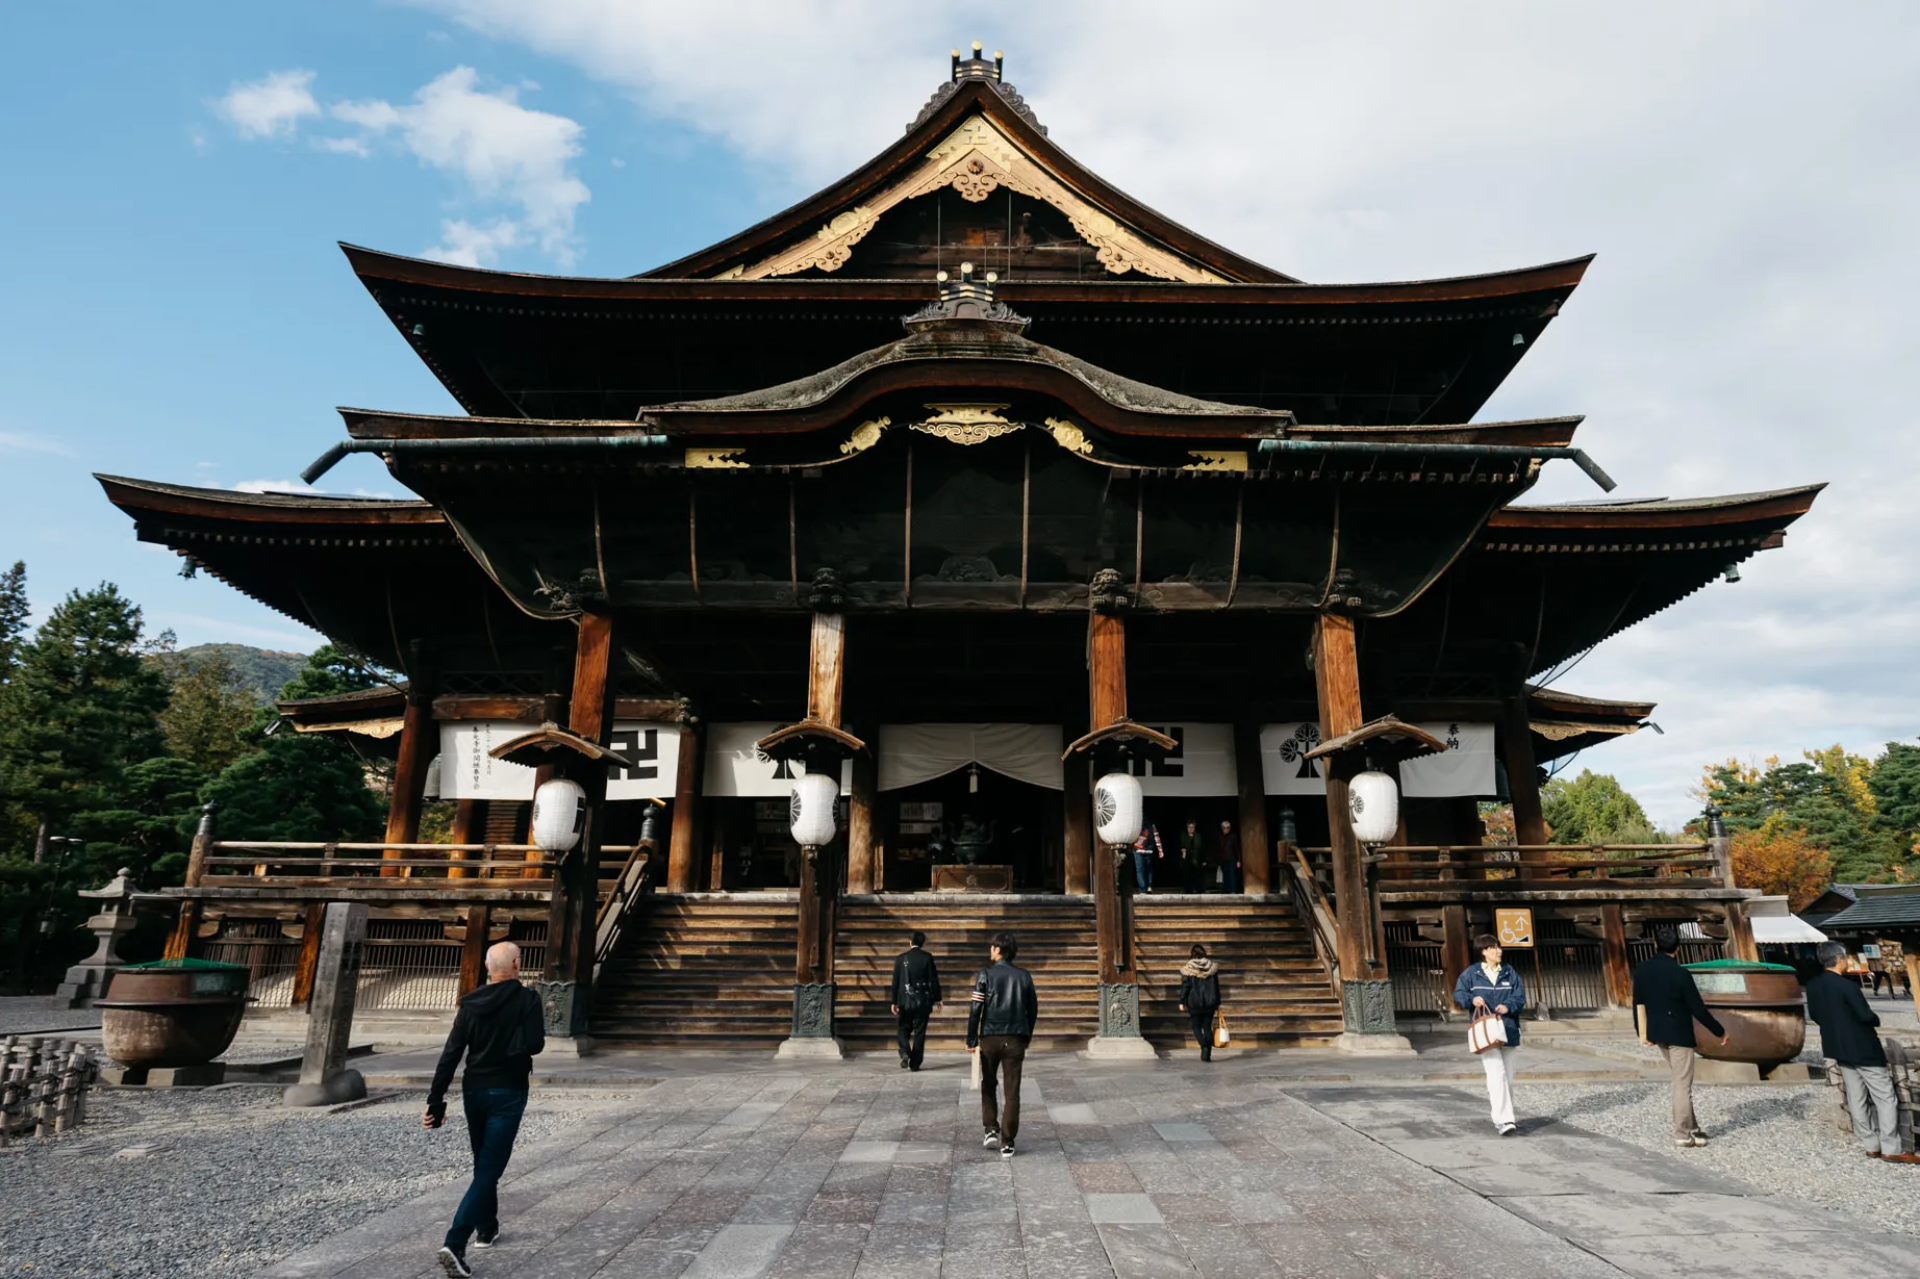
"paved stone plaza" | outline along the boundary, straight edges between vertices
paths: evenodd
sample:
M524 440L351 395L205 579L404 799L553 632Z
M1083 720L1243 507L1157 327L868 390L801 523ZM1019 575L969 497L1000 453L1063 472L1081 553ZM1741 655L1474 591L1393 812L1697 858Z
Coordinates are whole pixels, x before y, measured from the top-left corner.
M977 1095L967 1089L965 1059L947 1056L910 1075L883 1057L794 1068L715 1055L705 1070L691 1058L624 1105L603 1108L517 1155L502 1190L503 1245L471 1256L478 1274L533 1279L938 1276L1075 1278L1101 1276L1735 1276L1920 1275L1920 1241L1792 1200L1779 1199L1685 1161L1549 1120L1532 1120L1521 1138L1494 1138L1474 1079L1416 1082L1410 1072L1360 1071L1370 1082L1331 1085L1283 1075L1275 1054L1246 1055L1208 1072L1191 1062L1107 1066L1064 1052L1030 1059L1018 1156L1009 1162L980 1146ZM343 1231L267 1270L266 1276L370 1279L438 1275L432 1255L463 1186L449 1184Z

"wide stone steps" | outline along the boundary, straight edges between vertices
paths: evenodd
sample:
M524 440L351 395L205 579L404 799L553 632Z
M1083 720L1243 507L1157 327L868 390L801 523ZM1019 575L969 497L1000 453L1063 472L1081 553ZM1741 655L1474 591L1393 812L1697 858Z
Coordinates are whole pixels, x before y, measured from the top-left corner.
M1342 1030L1341 1008L1317 956L1310 934L1285 900L1216 898L1196 900L1153 895L1134 898L1135 967L1141 993L1143 1034L1162 1048L1194 1048L1187 1015L1179 1011L1180 971L1196 942L1206 946L1210 957L1220 966L1223 1010L1236 1044L1260 1046L1314 1046L1330 1043Z

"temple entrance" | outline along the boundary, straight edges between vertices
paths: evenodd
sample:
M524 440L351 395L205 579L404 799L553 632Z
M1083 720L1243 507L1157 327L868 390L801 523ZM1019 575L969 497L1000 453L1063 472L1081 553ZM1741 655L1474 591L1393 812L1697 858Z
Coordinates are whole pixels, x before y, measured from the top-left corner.
M1028 893L1061 891L1063 817L1060 792L1011 778L973 763L925 782L880 793L878 868L875 885L883 892L923 892L971 878L982 888L996 888L1004 875L1004 891Z
M1144 801L1145 822L1158 834L1160 856L1155 857L1149 872L1154 893L1227 893L1241 890L1233 874L1240 852L1236 800L1229 797L1149 797ZM1198 842L1197 855L1183 855L1183 838L1189 834L1189 823ZM1146 887L1137 881L1137 866L1128 866L1124 872L1136 889ZM1229 823L1224 833L1221 823Z

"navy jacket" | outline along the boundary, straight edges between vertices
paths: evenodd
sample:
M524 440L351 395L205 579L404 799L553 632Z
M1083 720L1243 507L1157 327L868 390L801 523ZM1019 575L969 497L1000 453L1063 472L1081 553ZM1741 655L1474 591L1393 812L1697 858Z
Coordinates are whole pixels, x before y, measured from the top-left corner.
M1645 1039L1655 1045L1697 1047L1693 1022L1698 1022L1716 1036L1724 1036L1727 1032L1704 1004L1692 974L1671 955L1657 953L1633 971L1633 995L1637 1025L1644 1024Z
M1489 982L1482 964L1476 962L1457 979L1453 994L1453 1002L1461 1008L1471 1009L1474 996L1482 998L1490 1010L1503 1005L1508 1009L1504 1019L1508 1046L1517 1046L1520 1041L1519 1014L1526 1005L1526 992L1520 976L1512 966L1503 962L1494 981Z
M1887 1066L1887 1060L1875 1029L1880 1023L1856 980L1824 969L1808 982L1805 989L1808 1015L1820 1028L1823 1054L1844 1066Z

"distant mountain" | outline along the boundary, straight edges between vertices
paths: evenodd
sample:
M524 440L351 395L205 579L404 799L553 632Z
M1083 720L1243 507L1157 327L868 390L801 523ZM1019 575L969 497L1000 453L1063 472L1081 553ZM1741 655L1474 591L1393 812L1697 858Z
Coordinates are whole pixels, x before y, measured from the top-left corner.
M168 658L171 663L182 663L201 657L217 655L225 658L262 705L268 704L285 684L306 665L307 655L295 652L268 650L232 643L211 643L178 650Z

